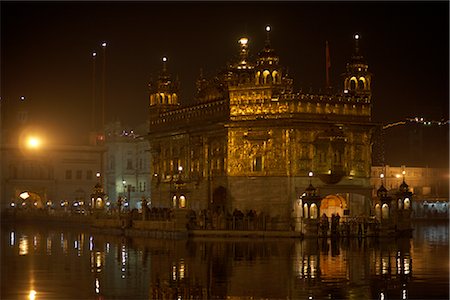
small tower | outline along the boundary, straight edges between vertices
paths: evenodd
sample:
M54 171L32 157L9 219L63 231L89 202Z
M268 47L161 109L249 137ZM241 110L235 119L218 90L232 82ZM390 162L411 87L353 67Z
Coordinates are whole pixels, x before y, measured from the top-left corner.
M150 99L150 119L152 120L158 117L160 113L179 107L178 97L178 93L179 87L178 80L173 80L167 70L167 57L162 57L162 71L159 76L157 80L149 83Z
M287 90L292 91L292 79L289 79L283 67L279 65L279 56L272 47L270 39L271 26L267 25L265 28L266 34L267 34L264 48L258 53L258 57L256 62L255 73L255 84L262 86L269 86L276 87L278 91L282 90L287 91Z
M271 28L269 25L265 28L267 35L264 48L258 53L256 72L255 77L256 85L264 85L281 84L281 80L282 72L279 67L279 58L276 52L271 46L270 39L270 34Z
M344 94L366 96L371 96L371 80L372 74L368 70L368 65L364 58L360 53L359 45L360 35L355 33L354 38L355 47L354 45L354 52L349 63L347 63L346 68L346 72L343 74L344 78Z

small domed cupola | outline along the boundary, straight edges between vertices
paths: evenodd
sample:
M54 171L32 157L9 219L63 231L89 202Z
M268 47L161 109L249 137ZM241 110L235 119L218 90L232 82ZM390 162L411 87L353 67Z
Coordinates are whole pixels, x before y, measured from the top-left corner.
M360 52L359 42L362 37L358 34L354 34L354 51L351 57L350 62L347 63L346 68L346 72L343 74L344 78L344 94L352 94L350 95L358 94L369 95L370 97L371 91L371 80L372 74L368 70L368 65L364 58Z
M179 87L178 80L173 80L171 76L167 70L167 66L168 58L163 56L162 61L162 70L157 80L149 83L150 97L150 106L173 105L178 105L178 91Z
M288 83L289 81L287 77L283 78L284 74L283 70L279 65L279 58L277 54L271 45L270 40L270 34L271 28L268 24L265 29L267 35L264 48L259 52L256 64L255 79L255 83L258 85L280 85L283 83Z

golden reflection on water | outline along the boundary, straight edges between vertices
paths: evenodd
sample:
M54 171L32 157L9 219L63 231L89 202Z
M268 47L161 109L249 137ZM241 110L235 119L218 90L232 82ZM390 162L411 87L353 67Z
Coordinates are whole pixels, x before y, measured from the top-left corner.
M116 239L95 235L95 245L93 236L78 233L74 234L60 231L52 235L9 231L5 237L5 244L16 245L8 248L17 257L17 253L22 256L19 261L26 262L30 270L37 270L42 267L35 258L41 254L54 255L45 259L46 266L61 264L64 268L63 272L79 272L84 282L90 282L85 288L91 296L105 297L109 294L132 292L145 297L141 291L143 281L150 284L150 295L168 295L167 299L188 298L193 295L223 298L266 298L259 288L252 285L257 280L262 280L265 290L271 293L266 299L292 298L311 299L345 298L350 299L391 299L394 294L397 299L413 298L417 293L409 284L413 279L412 274L419 277L417 258L412 255L413 250L409 241L384 241L375 243L368 239L360 241L354 240L334 243L330 240L307 240L290 242L228 241L208 241L191 242L184 248L185 242L144 239ZM46 298L49 288L38 281L29 285L29 278L25 278L27 285L21 288L23 298L33 299ZM62 255L59 247L51 248L59 243L59 234L61 234L61 247L70 246ZM262 275L269 265L272 274L278 274L268 279ZM431 253L428 248L418 248L417 252ZM283 283L287 280L291 280L286 293ZM420 258L424 261L428 261L430 257ZM108 289L114 282L114 289ZM39 286L39 293L34 289Z
M38 293L34 290L30 290L29 295L28 293L28 298L31 300L35 300L36 298L36 294Z
M29 251L29 247L28 238L25 234L24 236L21 236L19 240L19 255L27 255Z

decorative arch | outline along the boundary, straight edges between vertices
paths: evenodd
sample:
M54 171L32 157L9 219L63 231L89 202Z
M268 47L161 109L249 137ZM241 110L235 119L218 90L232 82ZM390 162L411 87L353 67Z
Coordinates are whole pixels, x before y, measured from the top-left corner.
M309 218L309 212L308 205L306 202L303 206L303 217L305 218Z
M320 207L320 212L321 214L325 213L329 218L332 214L336 214L335 215L339 213L340 217L344 215L344 208L346 203L346 199L343 197L339 195L329 195L322 199Z
M377 203L375 206L375 215L378 220L381 220L382 215L381 206L381 205Z
M366 79L364 77L360 77L358 81L358 89L361 90L366 90Z
M404 209L410 209L411 207L411 202L409 198L405 198L403 204Z
M272 73L272 75L273 83L275 84L280 82L279 78L279 74L278 71L274 70Z
M263 83L266 84L271 80L270 72L271 71L265 70L263 72Z
M388 219L389 217L389 207L387 203L384 203L382 206L382 219Z
M355 78L354 76L350 78L349 87L350 90L354 90L356 89L358 85L358 81L356 77Z

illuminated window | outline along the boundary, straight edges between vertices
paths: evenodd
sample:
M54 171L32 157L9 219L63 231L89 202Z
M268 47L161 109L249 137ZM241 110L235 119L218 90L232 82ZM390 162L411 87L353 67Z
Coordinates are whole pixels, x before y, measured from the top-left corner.
M179 207L181 208L185 208L186 206L186 201L185 196L181 195L183 196L180 196L180 200Z
M384 205L383 203L382 210L382 219L388 219L389 217L389 206L385 203Z
M362 77L361 77L358 82L358 89L363 90L365 89L365 79Z
M405 198L404 201L404 209L409 209L410 207L410 200L409 198Z

